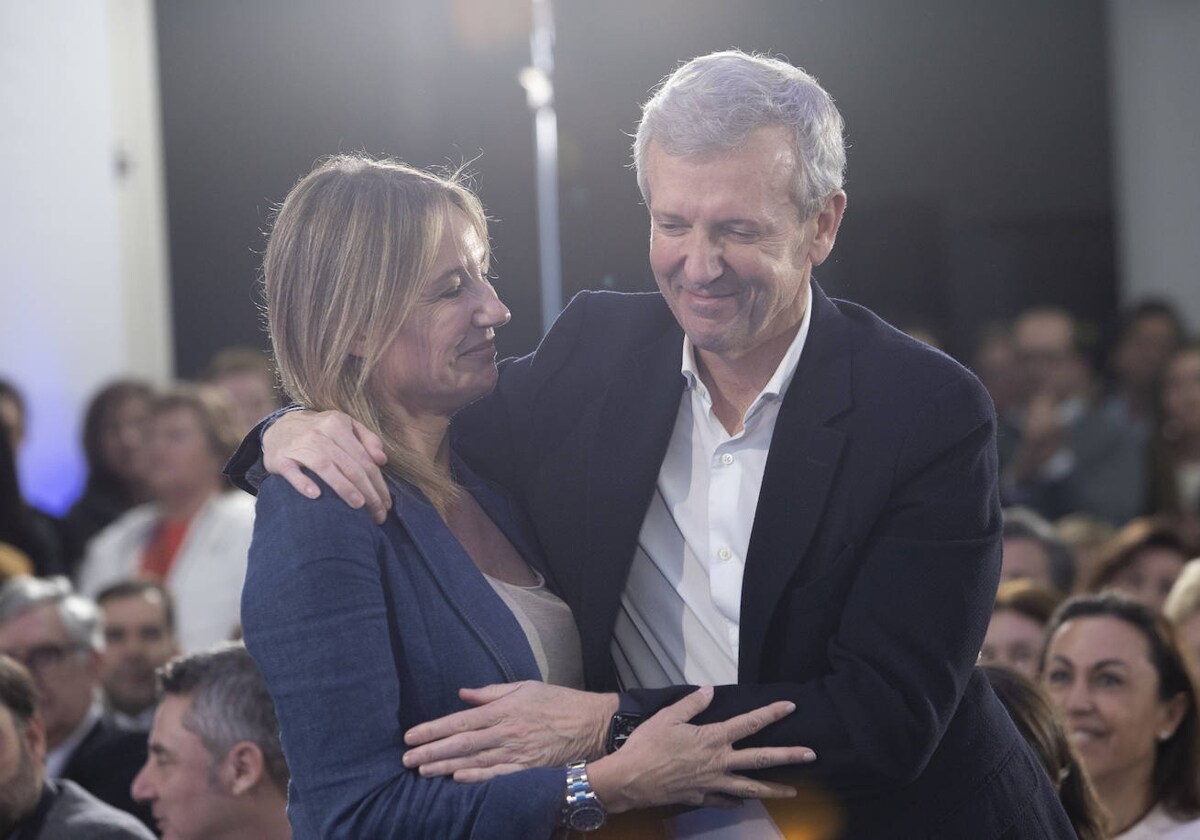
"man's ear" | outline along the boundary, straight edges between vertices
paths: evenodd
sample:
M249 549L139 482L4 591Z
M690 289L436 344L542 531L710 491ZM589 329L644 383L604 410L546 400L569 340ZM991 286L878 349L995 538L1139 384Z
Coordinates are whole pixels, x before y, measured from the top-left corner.
M224 768L231 793L236 796L244 795L255 787L265 772L263 755L259 747L248 741L239 741L231 748L224 761Z
M816 229L809 253L811 265L818 266L823 263L833 249L839 227L845 211L847 200L846 193L839 189L832 192L827 198L824 206L815 219Z
M43 766L46 753L46 739L44 722L36 712L25 724L23 735L27 751L33 760L34 765L39 767Z

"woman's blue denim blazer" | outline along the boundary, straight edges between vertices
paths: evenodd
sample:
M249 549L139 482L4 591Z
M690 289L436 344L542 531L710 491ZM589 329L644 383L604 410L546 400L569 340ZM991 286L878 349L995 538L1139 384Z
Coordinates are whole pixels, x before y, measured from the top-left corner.
M459 687L540 678L532 652L519 625L423 495L408 485L393 484L393 510L382 527L373 523L365 509L351 510L325 485L316 501L302 496L276 475L262 484L242 601L245 643L264 674L278 714L284 749L291 771L288 812L297 840L320 837L359 840L391 838L545 838L556 828L564 799L565 769L530 769L479 784L459 784L448 778L423 778L402 765L404 731L417 724L466 707L457 695ZM538 566L531 542L508 498L472 475L455 459L459 478L524 556Z

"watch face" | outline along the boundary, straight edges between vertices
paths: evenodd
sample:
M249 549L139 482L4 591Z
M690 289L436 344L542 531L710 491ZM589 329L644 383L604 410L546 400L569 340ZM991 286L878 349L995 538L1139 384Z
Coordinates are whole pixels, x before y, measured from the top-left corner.
M601 827L605 823L606 813L602 806L589 802L585 802L572 807L568 819L569 827L576 831L593 831Z

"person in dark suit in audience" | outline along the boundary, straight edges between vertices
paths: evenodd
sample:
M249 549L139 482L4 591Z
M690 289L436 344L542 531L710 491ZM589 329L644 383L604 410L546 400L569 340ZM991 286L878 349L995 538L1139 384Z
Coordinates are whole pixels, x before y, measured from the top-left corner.
M32 677L24 667L10 657L0 655L0 837L12 840L149 840L155 836L132 816L100 801L72 781L46 779L44 766L46 743L45 727L36 709L37 696Z
M503 364L497 389L456 416L452 436L473 469L513 490L532 518L551 571L578 620L587 687L612 693L607 707L571 702L570 689L530 682L463 691L475 708L409 730L406 765L468 779L499 764L538 764L546 753L529 739L540 708L571 708L590 743L624 732L698 684L717 683L714 700L697 721L720 720L777 699L796 703L797 712L749 743L812 744L818 759L795 772L804 785L821 790L842 824L821 837L1069 838L1075 835L1043 771L975 665L1001 569L994 410L982 385L956 362L889 326L859 305L829 298L810 276L830 255L845 207L843 123L831 99L809 74L779 60L732 51L696 58L672 73L645 107L635 143L635 164L651 218L650 262L659 287L657 294L581 293L560 316L534 355ZM371 464L383 458L377 438L344 418L292 412L266 432L266 466L312 496L320 491L303 464L379 515L388 507ZM772 836L806 814L748 805L734 813L695 812L675 821L673 836ZM252 434L231 470L241 473L258 457L258 437Z
M66 578L16 577L0 588L0 651L28 667L37 690L37 709L45 728L47 778L71 780L100 799L149 823L149 810L134 803L128 787L146 759L145 735L125 730L105 718L99 694L99 678L103 640L99 610L93 602L75 594Z

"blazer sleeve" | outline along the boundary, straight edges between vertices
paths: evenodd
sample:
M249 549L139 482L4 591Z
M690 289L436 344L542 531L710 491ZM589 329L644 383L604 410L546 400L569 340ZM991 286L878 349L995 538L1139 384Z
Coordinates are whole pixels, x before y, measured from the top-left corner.
M364 511L347 508L326 486L319 500L305 500L281 478L271 477L262 485L242 605L245 641L264 674L276 706L293 786L292 823L311 825L321 838L547 838L558 822L566 773L561 767L526 770L482 784L463 785L446 778L423 778L403 766L403 693L398 679L394 649L402 623L392 619L380 559L390 544Z
M892 491L880 516L853 558L839 558L837 563L852 562L856 570L846 590L840 616L830 635L806 643L823 645L829 668L815 680L717 687L712 705L696 720L703 722L722 720L778 699L795 701L798 710L745 744L811 745L819 759L796 772L846 795L874 795L896 790L917 779L936 750L966 690L987 625L999 575L1000 525L993 410L979 383L963 374L908 410L908 431L897 461ZM626 706L649 714L682 695L688 687L630 691ZM801 594L798 599L784 602L784 609L819 613L829 607ZM776 667L787 674L787 662Z

